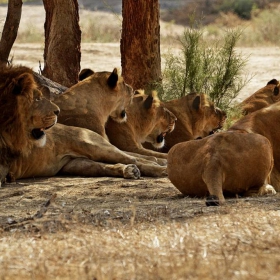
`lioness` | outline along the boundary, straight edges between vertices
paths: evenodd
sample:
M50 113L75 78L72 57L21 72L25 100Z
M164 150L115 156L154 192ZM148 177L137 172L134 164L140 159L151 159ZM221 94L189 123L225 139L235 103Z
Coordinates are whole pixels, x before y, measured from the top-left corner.
M229 131L241 131L258 134L265 136L270 142L272 146L273 152L274 162L274 166L271 175L271 184L275 189L278 193L280 190L280 150L279 146L280 140L280 132L278 128L280 121L280 102L276 103L245 116L238 121L229 128ZM257 149L255 152L258 153ZM255 169L257 166L255 164Z
M8 173L12 174L13 179L44 176L54 176L57 174L64 174L84 176L118 176L137 179L140 175L139 168L143 175L152 176L166 176L166 168L152 162L126 154L112 145L100 135L87 129L59 124L56 123L60 108L43 97L41 92L37 88L31 69L21 66L16 67L5 67L0 69L0 107L1 113L0 117L1 137L0 136L1 161L0 170L1 182L3 182Z
M244 114L245 115L249 114L255 111L270 105L280 100L279 87L280 87L279 82L278 80L274 79L272 79L272 80L268 82L266 86L260 89L250 96L244 100L239 104Z
M54 95L52 101L59 106L61 111L57 122L67 125L76 126L86 128L96 132L107 139L107 136L105 130L105 124L110 116L114 120L118 122L122 122L126 121L126 113L125 108L131 103L133 95L133 91L131 87L125 83L122 77L118 74L118 70L116 68L111 72L80 72L80 81L67 90L63 93L58 95Z
M174 130L176 118L174 114L164 107L162 103L158 98L156 92L153 92L152 95L147 95L142 91L136 91L133 100L132 104L129 105L126 110L127 114L127 121L124 123L117 123L109 119L106 125L106 133L110 142L121 150L159 158L167 158L167 155L162 153L146 149L142 145L145 141L151 143L155 148L159 149L164 146L165 138L166 135Z
M171 148L168 154L168 163L167 167L169 179L184 195L202 197L210 195L206 202L206 206L221 204L225 202L224 193L249 195L256 194L260 195L276 193L272 186L268 185L270 175L273 165L273 153L271 145L268 139L262 135L251 133L238 132L222 132L212 135L200 140L193 140L177 144Z
M173 132L166 135L165 140L166 138L165 145L161 151L163 152L167 152L176 144L182 142L207 136L222 127L224 122L226 118L226 113L220 109L214 106L214 103L210 101L206 94L191 93L181 98L172 100L164 102L164 106L173 113L177 118L176 125Z

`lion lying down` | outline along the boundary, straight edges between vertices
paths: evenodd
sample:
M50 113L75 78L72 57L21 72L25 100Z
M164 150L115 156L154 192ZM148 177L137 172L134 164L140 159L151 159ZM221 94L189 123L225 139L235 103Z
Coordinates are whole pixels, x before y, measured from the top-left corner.
M278 193L280 190L280 150L279 146L280 140L280 132L279 128L280 120L280 102L276 102L276 103L245 116L229 128L230 131L244 131L248 133L256 133L265 136L270 142L272 146L273 152L274 164L273 169L271 173L270 180L271 184Z
M279 89L280 85L279 86L279 81L275 79L272 79L272 80L268 82L266 86L260 89L250 96L244 100L239 104L244 114L245 115L249 114L257 110L261 109L279 101L280 99Z
M118 149L112 145L100 135L92 131L86 129L56 124L59 108L54 104L43 97L41 92L38 90L33 78L32 71L28 68L20 66L16 67L6 67L0 69L0 105L1 115L0 119L1 135L0 145L1 153L0 178L3 183L8 173L13 175L13 179L44 176L54 176L57 174L64 174L82 176L118 176L135 179L139 178L140 172L146 176L166 176L166 168L144 159L128 155Z
M219 129L222 128L226 118L226 113L214 105L213 101L210 101L206 94L198 93L192 93L180 98L164 102L163 105L177 117L176 125L172 133L167 134L165 138L165 146L159 151L166 153L176 144L182 142L205 137ZM146 142L145 146L151 148L147 143Z
M149 149L145 149L142 145L145 141L150 143L154 147L158 149L162 148L165 143L165 136L174 130L176 118L174 114L164 107L162 103L158 98L157 93L153 91L152 95L147 95L142 91L136 91L131 104L126 108L127 116L127 121L122 123L117 123L113 120L109 119L106 125L106 132L110 142L121 150L159 158L167 158L166 154L155 151Z
M210 195L207 201L206 205L215 205L225 202L224 196L224 192L232 194L251 195L255 193L259 195L263 195L269 193L275 193L275 190L268 184L270 175L273 165L273 153L269 140L263 136L251 133L238 132L223 132L215 134L199 140L193 140L175 145L168 153L168 176L171 181L184 195L202 197ZM214 202L210 200L214 198Z

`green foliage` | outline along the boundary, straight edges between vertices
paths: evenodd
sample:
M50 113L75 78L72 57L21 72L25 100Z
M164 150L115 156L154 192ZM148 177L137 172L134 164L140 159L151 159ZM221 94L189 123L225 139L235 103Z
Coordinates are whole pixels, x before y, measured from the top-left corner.
M221 11L226 12L231 12L235 13L241 18L246 19L250 19L251 17L251 13L253 9L253 7L257 6L257 1L255 0L224 0L221 5L220 8Z
M227 110L231 105L231 103L248 81L248 80L241 75L248 58L244 58L235 51L236 44L241 35L241 31L230 30L226 32L222 41L217 42L211 46L203 39L203 33L201 29L190 28L185 30L184 34L180 40L182 47L182 52L178 55L170 53L166 56L166 64L163 73L163 81L162 88L159 92L162 99L167 100L181 97L190 92L202 92L208 95L213 102L222 109Z

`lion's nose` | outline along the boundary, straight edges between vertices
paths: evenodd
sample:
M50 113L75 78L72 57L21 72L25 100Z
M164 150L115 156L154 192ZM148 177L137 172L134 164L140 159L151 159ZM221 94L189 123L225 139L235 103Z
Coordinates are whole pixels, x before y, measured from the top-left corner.
M60 110L56 110L55 112L54 110L54 114L58 116L60 112Z

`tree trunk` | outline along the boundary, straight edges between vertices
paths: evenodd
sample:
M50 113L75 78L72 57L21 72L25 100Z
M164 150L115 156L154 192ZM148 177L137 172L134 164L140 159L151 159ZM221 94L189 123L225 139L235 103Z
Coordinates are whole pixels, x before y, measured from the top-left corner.
M42 72L44 76L64 86L69 87L78 82L78 75L80 71L81 49L80 51L81 43L81 32L79 24L79 12L77 0L66 0L62 1L58 0L43 0L46 13L45 27L45 38L44 61L44 68Z
M134 89L141 89L150 90L155 82L161 82L161 68L160 45L159 5L159 0L122 0L122 10L123 20L121 42L121 54L122 74L126 82L131 85Z
M22 5L22 0L9 0L8 4L8 8L7 15L2 34L0 42L0 65L6 65L9 61L9 55L15 40L17 36L19 26L21 17Z

